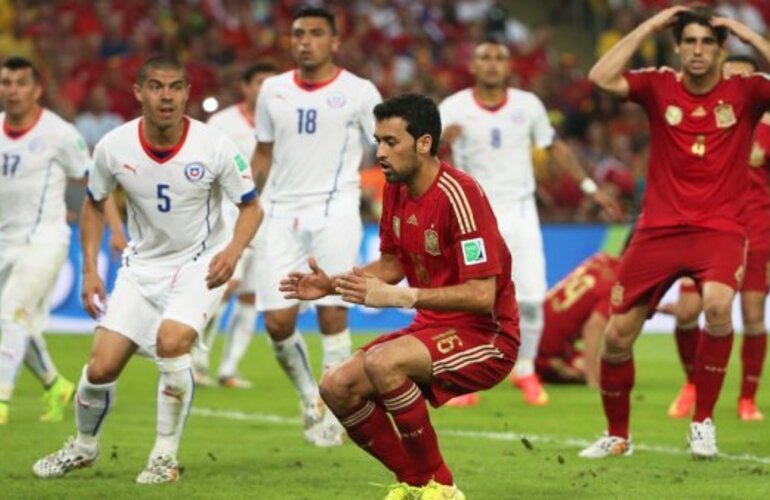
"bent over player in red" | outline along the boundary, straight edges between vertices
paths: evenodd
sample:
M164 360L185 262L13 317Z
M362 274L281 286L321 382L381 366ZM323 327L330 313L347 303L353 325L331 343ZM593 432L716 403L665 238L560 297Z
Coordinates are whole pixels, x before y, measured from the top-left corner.
M770 60L770 43L736 20L712 16L709 8L677 6L661 11L628 34L595 64L588 76L594 84L614 96L634 101L644 106L650 122L651 138L648 181L643 208L635 234L620 263L617 283L611 295L612 314L606 330L600 377L603 407L609 424L606 435L580 453L586 459L632 454L629 432L630 394L634 384L633 343L664 292L681 275L693 276L703 292L706 325L697 349L693 378L696 388L696 403L688 439L693 458L713 458L718 452L712 414L721 389L733 341L731 307L744 273L746 242L744 214L749 178L743 159L749 157L753 129L770 102L770 80L760 74L723 78L720 65L722 46L729 32L753 46L765 58ZM666 68L624 72L624 67L645 38L672 25L682 72Z
M391 470L400 482L389 491L387 499L418 498L464 499L452 476L440 453L436 433L430 422L426 401L437 407L457 395L491 388L507 376L515 361L519 345L518 312L511 275L511 256L500 234L489 201L474 179L436 158L441 130L439 111L429 98L408 93L375 106L377 158L388 182L384 192L384 207L380 225L380 259L350 272L329 278L311 259L312 274L292 273L283 280L280 288L289 297L309 300L337 292L348 302L377 307L405 307L418 309L413 323L404 330L381 336L325 375L320 386L322 398L344 426L352 440ZM409 287L396 286L406 276Z

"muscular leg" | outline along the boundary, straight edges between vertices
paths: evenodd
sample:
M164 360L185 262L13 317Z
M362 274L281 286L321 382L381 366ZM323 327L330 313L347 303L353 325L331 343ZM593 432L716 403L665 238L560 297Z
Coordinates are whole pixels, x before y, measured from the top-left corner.
M611 316L605 332L604 347L601 362L600 385L604 409L608 422L608 435L627 439L629 434L630 406L630 394L634 384L634 378L633 345L641 332L643 324L648 314L648 306L637 306L624 313Z
M116 381L122 371L137 348L136 344L126 337L116 332L101 327L97 327L89 361L84 370L78 385L76 400L76 417L78 432L76 443L81 449L89 455L93 455L97 452L99 431L106 417L114 403Z
M716 282L705 282L703 286L703 306L706 319L704 334L699 343L696 355L694 374L694 380L696 388L696 407L692 422L702 422L706 419L711 417L723 383L734 337L732 325L731 308L735 292L732 288L724 284Z
M675 310L676 321L675 338L678 352L688 383L692 383L694 361L698 343L701 333L698 322L698 318L702 309L702 301L700 295L697 290L687 291L682 288ZM688 278L684 278L682 282L692 286L694 282Z
M760 291L745 291L740 294L744 328L744 334L741 353L742 365L742 379L740 399L755 400L767 348L767 338L764 309L767 295Z
M351 344L350 331L347 326L348 320L348 309L344 307L334 306L322 306L318 308L318 315L319 327L322 334L323 354L323 370L325 371L334 366L346 360L351 355Z
M149 458L164 456L176 457L183 430L190 410L194 393L194 384L190 351L198 335L192 327L173 320L163 320L157 334L157 362L160 373L157 398L157 429L156 441Z

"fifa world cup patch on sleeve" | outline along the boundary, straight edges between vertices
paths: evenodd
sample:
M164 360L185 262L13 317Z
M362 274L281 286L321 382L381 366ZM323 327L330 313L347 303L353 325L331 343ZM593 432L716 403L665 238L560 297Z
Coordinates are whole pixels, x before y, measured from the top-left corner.
M465 265L473 265L487 262L487 255L483 238L475 238L473 239L465 240L461 241L462 252Z
M248 165L246 161L243 157L242 155L238 154L234 157L234 161L236 166L239 173L242 173L248 169Z

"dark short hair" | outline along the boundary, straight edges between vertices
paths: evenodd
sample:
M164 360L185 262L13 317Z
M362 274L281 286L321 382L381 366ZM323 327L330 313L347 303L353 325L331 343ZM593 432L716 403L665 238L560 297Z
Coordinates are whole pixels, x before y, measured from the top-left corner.
M190 82L184 65L178 60L172 57L161 55L149 58L144 62L137 72L136 81L139 85L143 84L147 78L148 73L152 70L163 69L177 70L182 72L185 82Z
M431 135L432 141L430 153L433 157L437 154L442 130L440 114L436 105L431 99L423 95L415 94L402 94L384 101L375 106L373 112L378 122L391 118L402 118L406 123L406 131L416 140L426 134Z
M744 63L752 66L754 72L758 71L759 65L757 59L752 56L748 55L740 54L733 54L726 57L724 63L728 63L732 62L739 63Z
M9 70L14 71L25 69L30 69L34 79L36 83L39 83L41 79L41 75L39 71L35 65L29 60L22 57L14 56L6 59L1 67Z
M330 27L332 34L337 35L337 30L335 18L331 11L323 7L303 6L296 10L292 19L292 23L298 19L312 17L325 19Z
M254 77L256 75L260 73L277 73L278 70L276 65L271 62L260 62L254 64L250 66L242 73L241 78L243 82L248 84Z
M686 26L694 23L708 28L712 31L720 46L724 43L728 35L728 30L724 27L713 27L710 22L714 15L713 9L706 5L702 4L695 4L690 6L690 10L686 10L679 13L672 27L675 40L677 44L681 43L683 32Z

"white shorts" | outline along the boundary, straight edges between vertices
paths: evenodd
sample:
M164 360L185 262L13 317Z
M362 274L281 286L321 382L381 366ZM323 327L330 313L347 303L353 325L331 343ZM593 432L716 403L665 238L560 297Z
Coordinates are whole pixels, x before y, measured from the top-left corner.
M226 287L221 286L213 290L207 288L205 279L208 271L209 262L215 253L208 257L185 264L178 268L151 268L123 267L119 270L114 288L107 301L106 310L99 320L99 326L123 335L139 346L141 354L156 358L156 339L161 320L172 320L190 326L199 335L219 307Z
M512 279L515 285L517 301L521 302L542 303L545 299L547 288L545 259L540 225L534 196L522 199L499 204L494 207L500 231L512 255Z
M51 294L57 278L68 252L68 245L59 243L35 243L22 245L4 246L0 250L0 317L4 320L14 320L34 333L40 333L46 325L49 315L49 306Z
M252 244L244 250L231 279L239 281L235 289L235 294L238 295L256 292L256 284L257 274L254 268L256 264L255 252Z
M312 216L283 217L272 215L265 218L255 240L255 279L259 311L266 311L284 309L297 305L301 301L285 299L279 289L280 280L293 271L309 271L308 262L309 257L315 257L320 267L329 275L340 273L351 269L358 261L363 228L358 210L326 217ZM337 295L332 295L315 301L314 305L351 307Z

